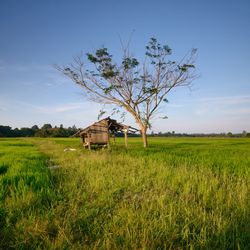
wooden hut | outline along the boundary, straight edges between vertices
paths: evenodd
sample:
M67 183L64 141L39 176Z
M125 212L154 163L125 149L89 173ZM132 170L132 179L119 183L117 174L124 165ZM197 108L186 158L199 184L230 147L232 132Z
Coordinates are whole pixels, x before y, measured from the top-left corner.
M115 120L110 118L111 117L106 118L94 123L91 125L85 128L78 131L74 136L80 136L84 147L91 149L91 145L104 145L109 146L109 140L111 135L114 139L115 137L115 133L120 132L124 133L125 139L125 145L127 148L127 137L128 133L135 133L139 131L139 130L130 126L119 123Z

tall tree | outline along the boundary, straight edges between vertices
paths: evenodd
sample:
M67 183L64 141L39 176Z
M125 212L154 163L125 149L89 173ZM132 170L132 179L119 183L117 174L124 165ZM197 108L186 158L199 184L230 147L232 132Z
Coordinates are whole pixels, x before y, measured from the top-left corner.
M155 38L151 38L146 48L144 60L141 62L130 53L128 47L123 48L123 55L120 63L115 63L112 56L105 47L96 50L95 53L86 53L87 59L91 64L87 67L84 62L85 58L82 56L75 57L73 63L64 67L56 66L57 69L82 88L84 92L89 99L99 103L112 104L119 108L123 108L133 116L141 131L144 147L148 147L147 136L147 131L150 126L151 119L163 102L167 102L166 96L172 89L182 86L189 86L195 78L195 68L194 63L197 49L193 49L182 58L179 62L168 59L172 52L171 48L166 45L161 45Z

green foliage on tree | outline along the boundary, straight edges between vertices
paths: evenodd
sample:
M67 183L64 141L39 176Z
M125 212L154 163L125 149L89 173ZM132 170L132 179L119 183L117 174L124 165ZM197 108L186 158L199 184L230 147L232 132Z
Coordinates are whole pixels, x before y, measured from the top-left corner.
M196 78L195 69L195 58L197 50L193 49L188 53L180 61L171 60L172 50L169 46L160 44L155 38L151 38L145 49L145 58L141 61L133 56L130 52L128 47L123 48L123 53L120 62L115 62L112 55L109 52L107 48L103 47L98 49L93 53L87 53L85 57L81 56L74 58L74 62L67 66L56 66L57 69L82 88L87 98L99 103L111 104L118 108L121 108L132 115L140 128L143 138L144 146L147 147L147 131L151 126L151 121L153 117L158 110L162 103L167 102L166 95L176 87L186 86L190 86L191 82Z

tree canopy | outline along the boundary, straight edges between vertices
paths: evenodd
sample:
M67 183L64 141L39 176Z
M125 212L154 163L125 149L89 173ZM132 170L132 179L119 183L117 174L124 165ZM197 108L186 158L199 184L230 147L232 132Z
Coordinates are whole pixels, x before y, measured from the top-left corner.
M141 62L131 54L128 47L123 48L123 54L120 63L115 62L112 55L109 52L107 48L103 47L98 49L93 53L87 53L86 57L82 56L75 57L73 63L63 67L57 66L57 69L82 88L88 99L101 103L112 104L122 108L133 116L141 130L145 148L147 145L147 138L146 133L151 124L151 119L163 102L167 102L167 94L174 88L182 86L190 86L191 82L196 78L195 69L195 60L197 49L191 49L182 59L178 61L170 59L170 55L172 55L172 50L169 46L160 44L155 38L151 38L145 48L145 57ZM86 61L90 62L91 66L87 65Z

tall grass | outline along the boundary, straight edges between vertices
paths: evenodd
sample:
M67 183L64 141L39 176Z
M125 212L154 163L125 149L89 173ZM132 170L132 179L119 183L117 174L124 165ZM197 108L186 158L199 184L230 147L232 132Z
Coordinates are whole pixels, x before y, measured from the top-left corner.
M47 157L42 154L35 148L33 144L18 139L2 140L1 138L0 145L0 249L29 249L30 247L34 248L38 242L39 243L40 235L31 233L30 230L35 231L34 227L37 227L37 223L45 217L46 210L50 208L53 197L53 187L50 176L50 172L46 166Z
M27 164L30 158L26 155L26 165L29 165L30 174L39 170L40 175L44 176L44 186L36 188L26 182L18 188L17 196L29 201L29 192L39 200L40 194L44 192L45 203L27 203L26 210L22 209L14 224L9 224L9 218L17 212L11 208L15 203L19 210L23 203L17 203L8 192L4 197L4 203L2 207L5 220L4 232L15 232L14 237L10 243L12 247L54 249L250 249L250 210L249 191L250 141L241 139L213 139L199 138L195 139L151 138L149 149L141 149L140 140L131 137L128 150L123 147L121 139L109 150L97 150L93 151L83 150L77 139L34 139L24 140L17 142L28 145L30 151L40 159L41 165ZM1 180L8 177L11 172L18 174L16 169L8 167L8 171L1 175ZM64 152L63 148L73 145L78 151ZM23 229L21 245L18 236L19 224ZM47 172L46 166L56 165L60 167ZM25 148L21 146L15 151L20 152ZM9 187L15 186L12 182Z

